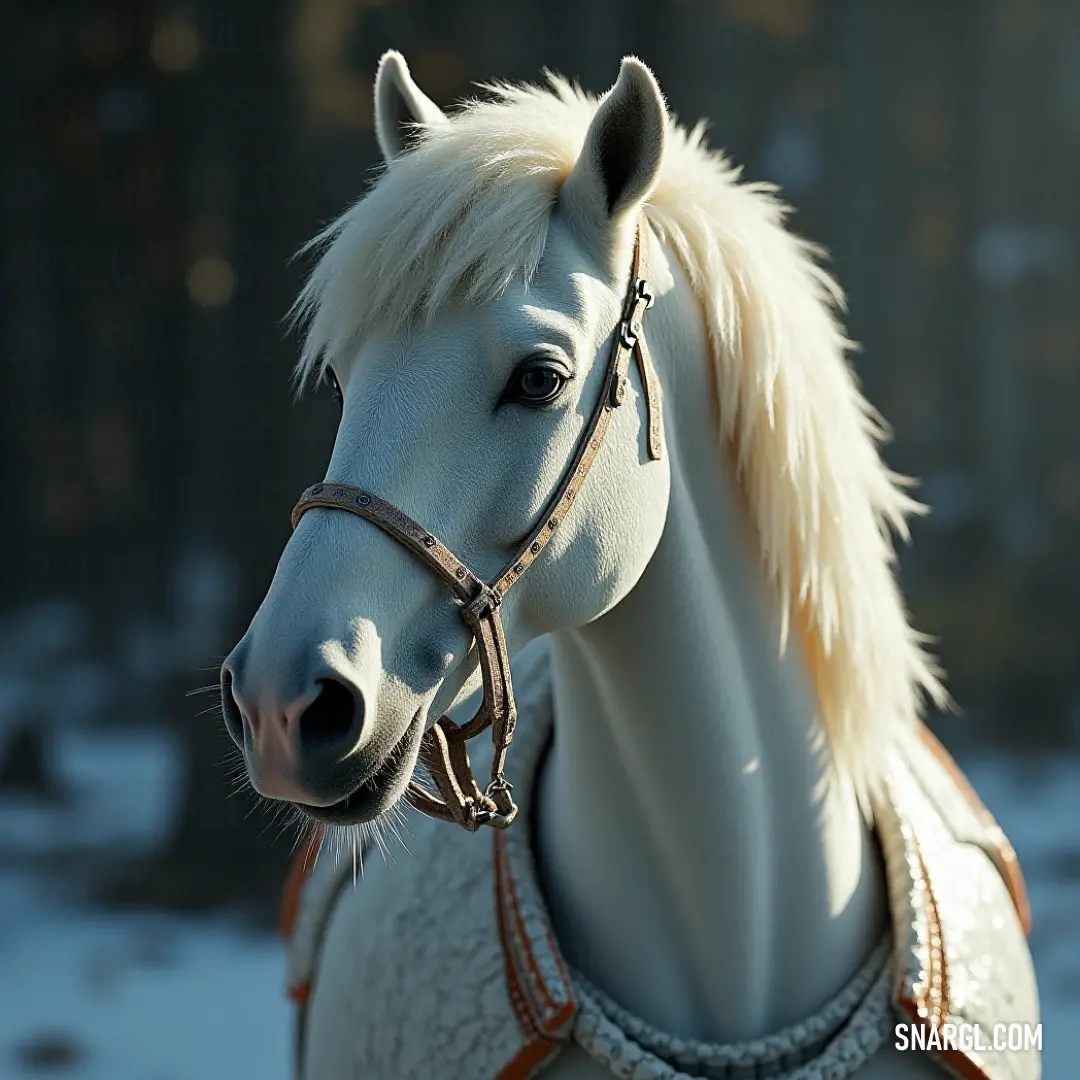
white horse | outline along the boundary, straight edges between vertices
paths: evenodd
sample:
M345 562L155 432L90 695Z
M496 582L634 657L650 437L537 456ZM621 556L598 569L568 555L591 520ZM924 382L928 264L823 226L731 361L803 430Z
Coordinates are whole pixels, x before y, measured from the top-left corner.
M448 117L415 85L400 54L384 55L375 84L376 129L387 167L368 193L313 242L322 255L297 305L308 329L298 377L333 381L343 409L326 481L307 492L265 600L222 670L225 717L259 793L298 805L325 836L357 845L360 824L388 818L403 799L480 832L410 817L410 856L371 865L356 889L352 861L323 856L291 915L293 994L301 1004L298 1067L305 1080L348 1078L838 1077L1038 1077L1039 1053L997 1044L993 1024L1038 1021L1023 888L1012 849L919 720L920 700L945 696L894 583L892 535L918 507L877 455L883 429L846 364L839 291L808 244L783 229L785 210L769 186L738 183L738 171L670 117L651 72L631 57L600 102L553 77L549 89L503 86ZM448 708L460 719L482 676L496 748L472 752L496 780L485 792L473 785L455 725L429 726ZM446 804L408 787L422 749ZM513 717L504 650L512 659L520 721L499 781Z

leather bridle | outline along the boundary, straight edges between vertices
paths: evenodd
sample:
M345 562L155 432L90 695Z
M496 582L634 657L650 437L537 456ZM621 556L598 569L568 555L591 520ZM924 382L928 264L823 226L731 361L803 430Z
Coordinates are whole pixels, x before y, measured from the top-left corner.
M641 274L641 228L634 243L630 281L620 321L614 334L602 390L564 476L533 529L516 554L490 583L484 582L431 533L398 508L370 492L348 485L321 483L309 487L291 512L294 530L305 513L316 508L344 510L368 520L403 545L449 586L461 603L461 615L476 640L483 684L483 703L470 721L458 726L445 714L424 734L419 755L434 779L441 799L412 780L405 797L419 811L474 831L483 825L506 829L518 813L503 771L517 716L500 606L508 590L537 559L569 511L601 447L613 413L625 399L630 354L635 356L644 390L648 424L647 439L649 458L657 461L662 455L661 407L658 385L642 332L642 317L654 298ZM494 753L489 784L482 793L473 775L465 742L491 727Z

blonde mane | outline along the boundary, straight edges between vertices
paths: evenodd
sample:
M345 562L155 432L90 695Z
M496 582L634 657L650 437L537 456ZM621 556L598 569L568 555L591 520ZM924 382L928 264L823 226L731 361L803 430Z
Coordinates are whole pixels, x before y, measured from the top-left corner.
M877 781L894 725L916 722L925 696L942 705L947 699L922 637L910 627L895 579L892 532L907 539L906 517L923 509L905 493L906 481L886 468L877 452L885 427L861 394L846 360L847 341L835 316L843 294L816 261L817 249L784 229L786 210L770 185L739 183L739 171L703 145L701 125L688 132L670 118L661 173L643 211L654 233L681 264L702 309L716 375L720 423L760 546L763 570L775 593L782 615L781 651L792 626L804 641L829 742L836 760L865 795ZM542 256L558 191L577 160L598 101L553 75L549 87L489 86L493 99L466 103L448 125L431 126L417 147L395 159L367 194L309 244L322 254L293 311L308 329L296 376L301 383L352 346L362 329L430 318L451 303L479 304L494 298L514 280L529 282Z

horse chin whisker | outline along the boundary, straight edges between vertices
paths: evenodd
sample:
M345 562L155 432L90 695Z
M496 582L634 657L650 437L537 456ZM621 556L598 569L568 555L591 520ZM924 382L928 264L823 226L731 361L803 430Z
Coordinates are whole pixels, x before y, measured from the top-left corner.
M301 811L299 807L291 806L287 824L296 829L290 853L294 854L301 845L314 840L319 827L317 823ZM317 850L315 856L317 860Z
M389 808L385 816L386 826L400 846L412 857L413 853L402 835L402 829L412 837L408 827L408 820L400 802Z
M409 833L406 816L399 800L370 821L346 825L327 825L325 835L327 848L336 860L346 853L355 861L354 870L363 876L363 855L372 848L376 848L387 866L395 863L394 848L399 846L411 856L411 852L401 832Z
M284 832L292 826L294 818L291 812L296 810L289 803L279 803L276 807L266 809L270 814L270 819L260 832L260 837L273 827L277 826L277 831L275 839L279 839ZM267 803L273 800L262 800Z

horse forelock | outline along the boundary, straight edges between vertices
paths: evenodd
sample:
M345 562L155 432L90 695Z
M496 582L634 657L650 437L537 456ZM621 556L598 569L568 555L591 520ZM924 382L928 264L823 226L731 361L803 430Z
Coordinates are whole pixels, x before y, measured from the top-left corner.
M552 76L552 90L497 84L488 87L491 99L464 102L449 125L432 126L414 148L386 165L371 189L303 249L321 254L293 309L294 320L305 326L304 347L296 374L301 383L350 346L364 330L397 328L412 321L429 321L452 304L479 305L495 298L514 281L528 283L540 263L559 189L572 169L598 102Z
M847 361L848 342L837 317L843 293L820 263L818 249L785 229L786 208L771 185L740 182L739 170L704 144L701 124L689 131L670 118L661 170L643 212L651 228L686 273L707 328L721 423L781 617L781 651L791 629L802 639L833 756L865 797L877 782L893 725L916 722L925 697L943 704L947 699L923 640L910 626L895 579L893 533L906 538L906 518L922 508L907 495L907 481L888 470L878 451L886 433L880 418L863 397ZM551 75L548 87L489 85L490 99L467 101L446 125L431 127L413 149L390 162L370 191L307 245L321 256L296 302L293 316L307 328L296 377L301 384L373 327L392 328L432 318L452 303L481 304L495 298L514 281L529 282L541 259L560 187L573 168L600 100Z

